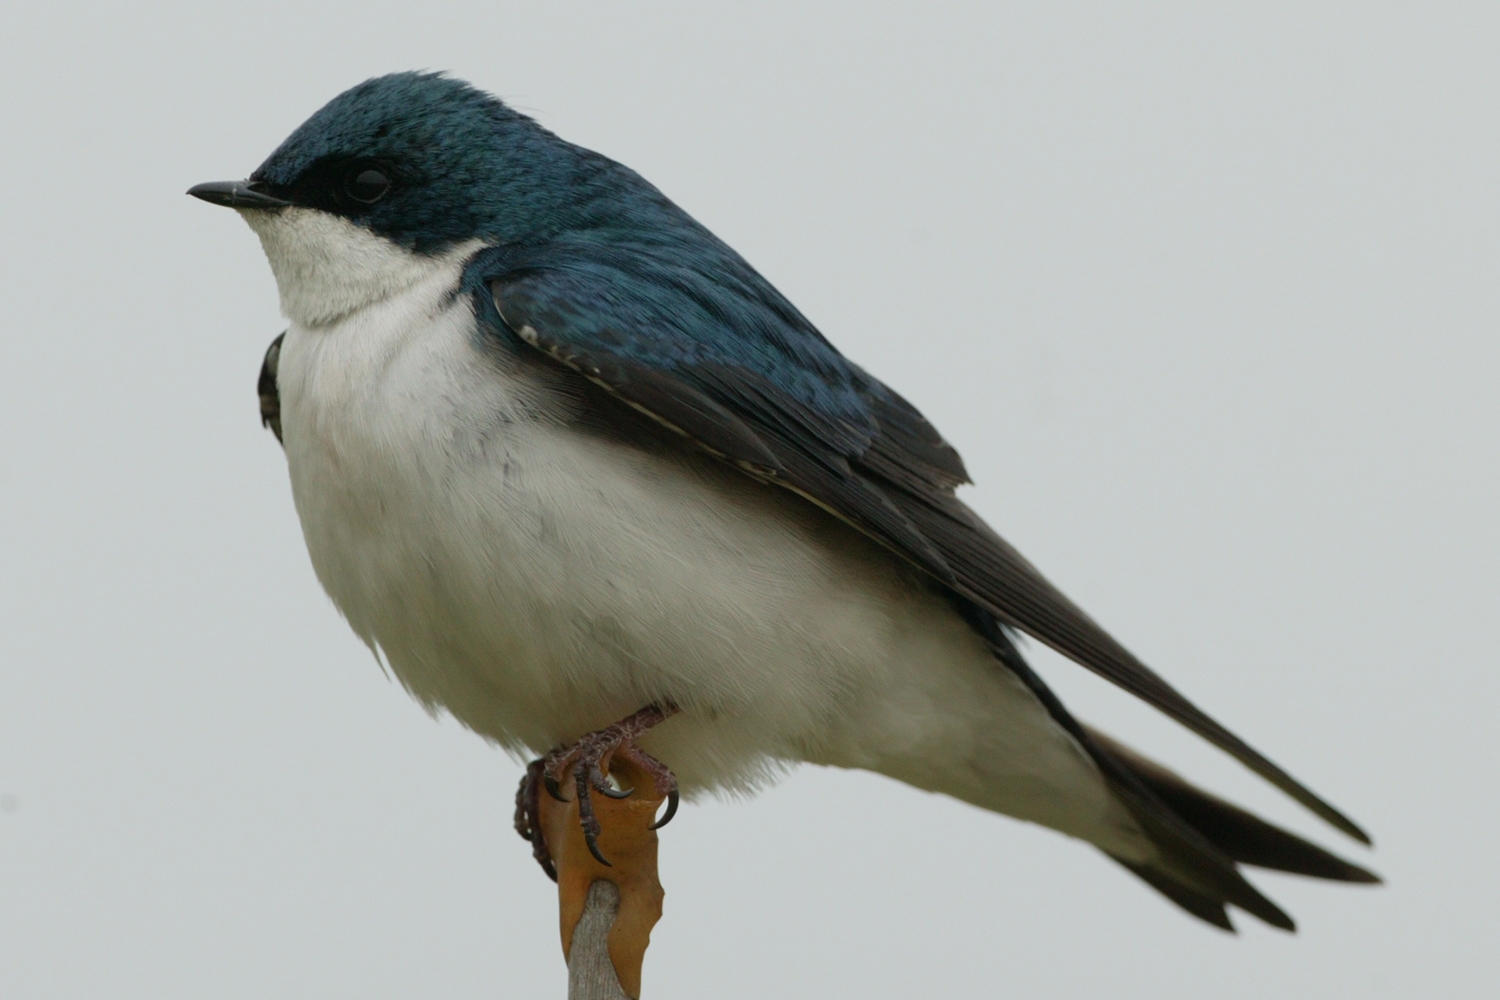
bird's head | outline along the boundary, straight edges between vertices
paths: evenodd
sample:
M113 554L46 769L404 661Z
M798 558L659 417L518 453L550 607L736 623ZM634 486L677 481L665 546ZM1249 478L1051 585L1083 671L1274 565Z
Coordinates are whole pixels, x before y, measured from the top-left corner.
M245 181L202 183L188 192L208 202L236 208L261 238L290 318L315 325L398 290L433 262L483 246L544 240L561 231L595 224L617 197L623 167L560 139L495 98L457 80L432 73L399 73L368 80L337 96L292 133Z

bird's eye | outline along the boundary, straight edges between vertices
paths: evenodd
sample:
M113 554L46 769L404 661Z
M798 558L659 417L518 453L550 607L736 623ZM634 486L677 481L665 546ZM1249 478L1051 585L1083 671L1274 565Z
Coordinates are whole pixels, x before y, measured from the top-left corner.
M350 171L345 180L345 186L348 196L354 200L366 204L373 204L382 198L391 189L391 180L383 171L370 167Z

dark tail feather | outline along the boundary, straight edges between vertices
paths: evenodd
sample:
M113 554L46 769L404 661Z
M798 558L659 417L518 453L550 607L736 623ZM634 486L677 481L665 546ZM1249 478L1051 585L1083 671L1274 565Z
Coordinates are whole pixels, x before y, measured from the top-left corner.
M1027 685L1057 723L1089 753L1112 790L1157 850L1145 864L1110 856L1187 912L1216 926L1233 931L1225 906L1233 905L1280 929L1295 931L1293 920L1245 879L1236 866L1241 863L1351 882L1379 882L1376 876L1189 784L1179 776L1105 735L1080 724L1028 664L995 618L973 605L958 604L959 609L989 641L999 660Z
M1229 903L1281 929L1295 931L1292 919L1245 880L1236 866L1242 864L1347 882L1378 883L1379 877L1188 783L1173 772L1096 730L1085 727L1089 750L1109 778L1113 789L1160 851L1146 866L1117 857L1113 858L1186 911L1221 928L1233 930L1224 906Z
M1132 772L1152 794L1230 860L1242 864L1330 880L1363 883L1380 883L1380 877L1193 785L1175 773L1104 734L1086 726L1091 739Z
M1157 853L1145 867L1115 858L1189 912L1221 927L1228 925L1228 917L1222 915L1224 904L1231 904L1282 930L1295 931L1292 918L1248 882L1233 862L1197 830L1132 781L1119 781L1105 772L1113 791L1127 808L1157 849ZM1142 875L1142 867L1149 869L1152 877ZM1102 750L1095 748L1096 761ZM1168 892L1164 885L1171 885L1174 891ZM1221 917L1207 916L1211 911Z
M1111 855L1111 857L1181 908L1196 917L1232 933L1236 930L1229 918L1223 901L1211 895L1199 892L1171 879L1162 873Z

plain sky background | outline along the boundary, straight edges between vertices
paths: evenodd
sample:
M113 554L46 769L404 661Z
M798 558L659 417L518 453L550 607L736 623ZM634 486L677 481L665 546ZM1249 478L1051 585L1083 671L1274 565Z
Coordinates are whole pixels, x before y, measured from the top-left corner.
M254 237L234 215L182 196L193 182L243 177L306 116L346 86L392 69L445 68L507 99L562 135L632 165L749 258L842 349L921 406L968 459L971 504L1110 630L1202 705L1371 829L1373 854L1339 838L1228 760L1055 656L1032 652L1076 711L1219 789L1384 874L1380 890L1253 875L1302 925L1291 937L1241 916L1238 938L1194 922L1084 845L866 774L805 769L754 801L689 805L662 837L666 911L645 966L645 997L1464 998L1500 991L1498 527L1500 9L1493 4L1123 4L281 3L13 6L0 37L0 370L5 469L0 496L0 995L9 998L562 998L554 891L509 827L517 764L451 722L422 714L346 629L310 573L278 446L258 425L254 381L265 345L282 329L273 282Z

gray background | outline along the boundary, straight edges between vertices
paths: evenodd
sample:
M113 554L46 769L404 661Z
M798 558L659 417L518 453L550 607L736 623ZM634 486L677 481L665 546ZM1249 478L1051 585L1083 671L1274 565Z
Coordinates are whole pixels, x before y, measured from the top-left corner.
M1241 800L1378 868L1390 884L1375 890L1256 875L1302 924L1294 938L1243 919L1238 939L1196 924L1083 845L864 774L804 770L755 801L692 805L663 836L667 910L645 968L647 997L1480 997L1497 987L1497 439L1497 17L1494 4L896 5L393 4L355 3L138 6L15 5L0 36L2 477L0 497L0 995L7 997L561 997L564 983L552 891L508 826L517 765L446 719L430 720L384 676L320 593L303 550L278 447L257 424L253 383L264 345L281 329L272 280L254 238L235 217L182 196L192 182L242 177L319 104L364 77L400 68L447 68L527 109L560 134L631 164L745 254L851 356L901 388L960 446L978 483L968 499L1097 618L1189 694L1373 830L1378 851L1356 851L1225 759L1051 654L1035 658L1078 711Z

